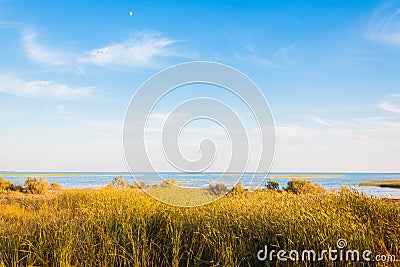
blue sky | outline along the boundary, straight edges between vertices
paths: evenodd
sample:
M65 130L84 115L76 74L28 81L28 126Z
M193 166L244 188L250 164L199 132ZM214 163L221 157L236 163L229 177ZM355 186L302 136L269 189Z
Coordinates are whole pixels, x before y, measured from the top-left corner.
M115 1L111 2L75 1L24 1L0 0L0 108L1 140L0 170L39 171L126 171L122 150L122 127L125 111L134 92L148 77L173 64L196 60L210 60L230 65L245 73L257 83L268 101L275 119L277 144L276 156L272 171L339 171L400 172L400 75L400 1L160 1ZM212 92L210 87L203 92Z

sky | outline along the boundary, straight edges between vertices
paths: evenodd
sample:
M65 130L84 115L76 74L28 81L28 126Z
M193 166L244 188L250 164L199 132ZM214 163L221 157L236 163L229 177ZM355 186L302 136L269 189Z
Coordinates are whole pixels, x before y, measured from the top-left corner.
M229 65L244 73L257 84L268 102L274 118L276 133L276 152L271 171L286 172L400 172L400 1L356 1L350 0L302 1L88 1L0 0L0 170L29 171L127 171L123 153L122 134L125 113L132 97L141 84L154 74L171 65L192 61L211 61ZM154 112L154 118L164 118L174 103L200 95L208 95L225 100L247 121L248 110L229 96L210 87L191 86L171 96ZM197 141L207 135L217 138L226 137L222 128L208 123L194 123L183 136L183 153L194 160L198 155ZM228 157L229 144L221 139L221 160L211 171L221 171Z

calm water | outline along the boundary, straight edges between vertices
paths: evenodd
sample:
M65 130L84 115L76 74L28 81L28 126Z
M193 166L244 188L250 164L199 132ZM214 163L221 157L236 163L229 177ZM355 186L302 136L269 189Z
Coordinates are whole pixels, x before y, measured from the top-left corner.
M34 173L2 172L0 176L17 184L23 184L27 176L42 177L46 177L47 181L60 183L63 188L98 188L103 187L112 181L113 177L120 175L124 176L126 181L130 183L134 181L133 177L128 173L106 173L102 172L84 173ZM335 174L329 173L327 177L309 178L300 178L319 183L327 189L339 188L342 186L349 186L373 196L382 197L389 197L400 198L400 189L373 187L362 187L358 186L359 183L374 180L400 180L400 173L341 173ZM233 186L239 178L238 174L232 173L223 176L219 173L206 173L199 175L175 173L166 172L161 174L164 179L176 179L179 184L186 186L206 187L210 181L223 183L229 187ZM253 174L245 174L242 178L242 182L244 186L250 186L254 187L263 186L265 182L265 174L255 174L253 180ZM161 178L156 174L152 173L137 173L133 175L137 181L144 181L151 185L158 184L162 182ZM268 177L273 178L278 181L281 187L286 186L291 176L295 176L295 173L270 173ZM281 178L282 175L288 175L289 177ZM325 174L319 173L315 175L323 175Z

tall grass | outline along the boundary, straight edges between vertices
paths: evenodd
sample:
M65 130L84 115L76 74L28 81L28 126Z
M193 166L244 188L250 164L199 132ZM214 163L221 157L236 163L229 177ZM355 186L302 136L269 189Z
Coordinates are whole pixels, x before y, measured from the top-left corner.
M129 189L100 190L65 190L53 196L6 199L0 200L0 266L264 266L282 266L282 263L257 261L256 253L266 245L272 248L290 250L295 249L300 251L306 249L322 250L335 246L338 239L343 238L347 240L349 249L370 250L377 254L394 254L400 256L400 208L384 199L375 199L343 189L339 192L314 195L308 194L297 195L292 193L273 190L229 194L208 205L190 208L179 208L160 203L139 190ZM326 259L320 266L343 266L344 262L331 262ZM290 262L285 265L300 266L312 266L311 263ZM376 266L374 262L362 266Z

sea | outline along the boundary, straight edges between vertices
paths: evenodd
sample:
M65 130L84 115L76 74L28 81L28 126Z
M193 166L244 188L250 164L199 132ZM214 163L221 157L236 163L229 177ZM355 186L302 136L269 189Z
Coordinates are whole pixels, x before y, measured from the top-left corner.
M269 178L276 180L279 184L281 188L286 186L288 181L296 177L318 183L329 190L334 189L339 189L343 186L349 187L374 197L388 197L400 199L400 189L369 186L360 186L359 183L379 180L400 180L400 173L296 173L247 173L243 174L235 173L220 173L216 172L198 173L180 173L174 172L148 173L144 172L140 173L116 172L13 172L0 172L0 177L22 186L27 177L36 177L45 178L49 182L57 182L61 185L63 189L92 189L105 187L108 184L116 177L122 175L127 183L139 182L143 182L149 185L156 185L161 183L165 179L175 179L177 184L187 187L206 187L211 183L223 183L229 188L233 186L240 180L245 187L252 188L265 188L265 185Z

